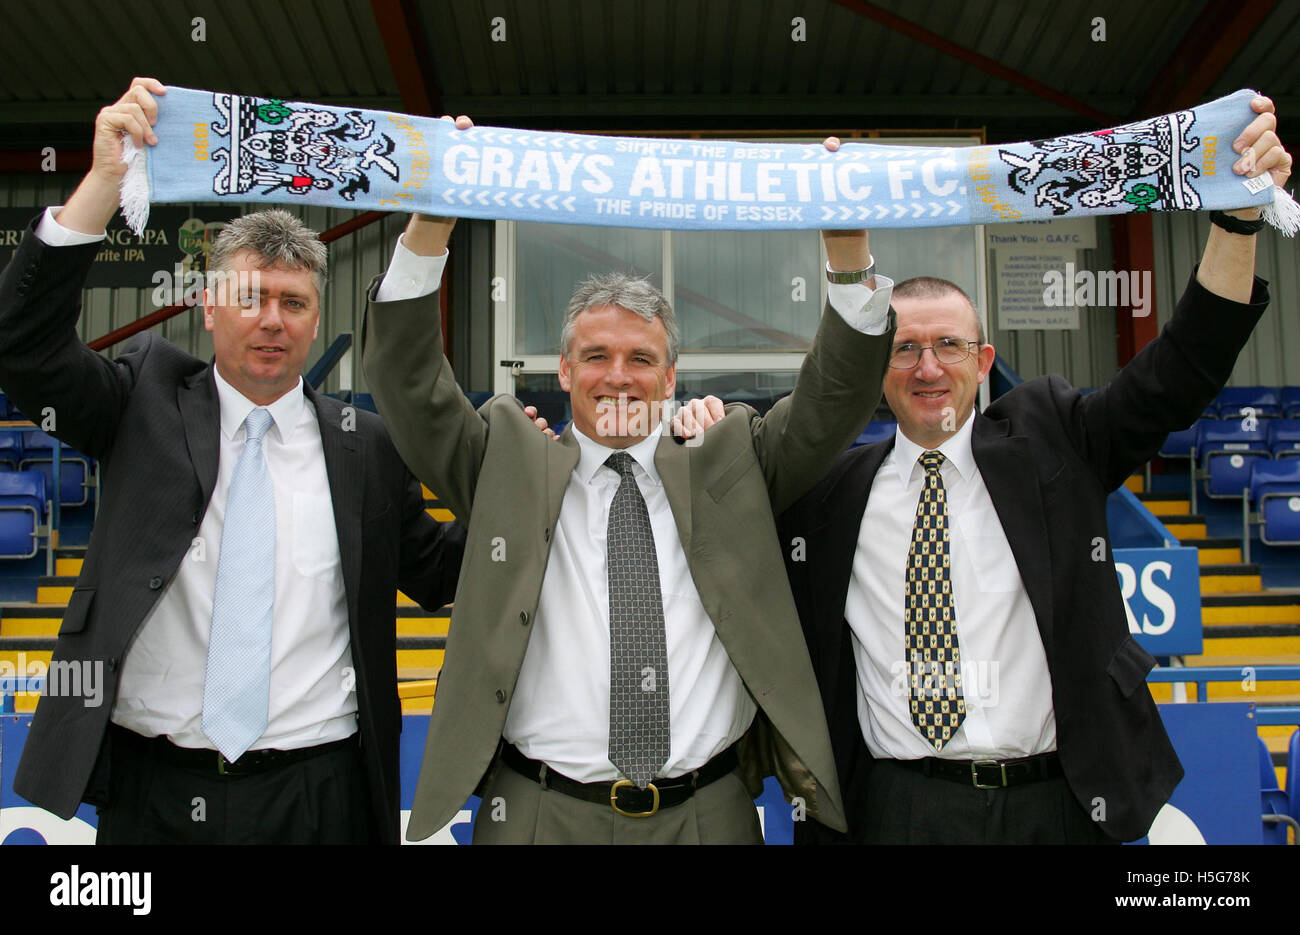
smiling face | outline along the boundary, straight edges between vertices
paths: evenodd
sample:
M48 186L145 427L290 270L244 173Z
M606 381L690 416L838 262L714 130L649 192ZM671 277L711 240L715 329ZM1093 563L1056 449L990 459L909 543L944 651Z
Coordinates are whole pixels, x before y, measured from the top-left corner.
M256 405L267 405L295 387L319 326L319 298L313 273L307 269L263 268L261 258L247 250L237 253L218 282L219 288L205 290L204 327L212 333L217 370L227 382Z
M661 402L672 397L675 390L675 365L668 364L667 333L660 317L648 322L638 314L616 306L602 306L584 311L573 320L572 339L560 362L558 375L561 388L569 392L574 424L584 435L610 448L624 449L646 437L659 425Z
M884 381L884 395L905 437L927 449L934 449L958 430L973 411L978 385L986 379L995 357L994 347L984 344L958 364L941 364L930 350L924 351L919 364L909 369L888 368ZM974 310L959 293L946 293L936 297L895 298L892 303L898 319L898 328L894 340L895 349L904 344L931 346L943 338L977 341L977 327Z

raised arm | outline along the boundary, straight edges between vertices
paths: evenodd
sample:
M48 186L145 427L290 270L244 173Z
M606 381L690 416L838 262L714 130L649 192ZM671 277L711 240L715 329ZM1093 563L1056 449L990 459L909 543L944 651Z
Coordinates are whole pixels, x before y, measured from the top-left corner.
M134 369L142 351L128 351L113 362L86 347L76 334L82 288L108 223L118 208L118 183L126 168L121 159L124 132L142 146L157 142L151 127L158 111L152 95L166 92L157 80L139 77L118 101L100 111L95 122L92 166L68 202L53 220L45 220L25 236L0 278L0 385L24 412L40 423L53 414L53 434L91 456L101 457L111 446L117 422L134 380ZM40 231L59 235L50 242L41 239Z

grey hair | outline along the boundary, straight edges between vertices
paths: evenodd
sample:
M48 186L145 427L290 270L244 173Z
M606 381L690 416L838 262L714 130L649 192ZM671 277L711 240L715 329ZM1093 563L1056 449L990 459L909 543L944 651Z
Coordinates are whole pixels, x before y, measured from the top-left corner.
M228 270L236 255L244 250L251 251L265 268L303 269L313 273L319 299L323 299L327 274L328 252L326 245L320 241L317 232L309 228L298 218L285 210L273 209L243 215L229 222L216 238L209 256L208 271Z
M951 295L960 296L971 310L975 323L978 343L982 346L987 343L983 325L968 294L956 284L948 280L935 277L920 276L912 278L899 283L893 288L892 299L936 299Z
M663 322L667 339L668 366L676 363L680 339L674 311L662 293L645 277L637 277L626 273L612 272L593 275L580 283L568 303L561 335L561 352L568 357L573 337L574 322L578 315L590 309L608 306L616 306L636 314L651 323L657 317Z

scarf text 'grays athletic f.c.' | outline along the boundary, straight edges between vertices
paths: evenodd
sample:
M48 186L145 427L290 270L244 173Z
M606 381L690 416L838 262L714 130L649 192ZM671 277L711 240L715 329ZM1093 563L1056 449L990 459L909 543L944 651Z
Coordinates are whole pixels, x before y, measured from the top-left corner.
M1264 175L1250 180L1234 173L1232 143L1256 115L1249 105L1256 93L1244 90L1186 111L1100 131L1031 142L957 148L845 143L833 154L820 144L750 143L685 139L627 138L480 127L460 132L449 121L170 87L158 100L157 144L142 154L127 142L129 169L122 187L123 212L132 229L142 230L150 203L241 201L400 211L462 217L647 228L756 230L815 228L881 228L986 224L1087 215L1263 206L1270 223L1293 234L1300 223L1300 208Z

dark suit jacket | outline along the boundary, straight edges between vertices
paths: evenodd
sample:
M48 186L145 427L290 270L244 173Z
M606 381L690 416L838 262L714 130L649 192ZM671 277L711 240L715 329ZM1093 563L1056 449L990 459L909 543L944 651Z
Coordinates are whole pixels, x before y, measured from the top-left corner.
M1119 841L1141 838L1183 774L1144 680L1154 661L1130 635L1112 557L1093 562L1094 540L1107 537L1106 498L1139 466L1152 457L1169 432L1190 425L1228 379L1236 359L1268 302L1267 285L1257 279L1250 306L1235 303L1211 294L1193 280L1162 335L1141 351L1106 387L1085 396L1057 375L1028 380L973 417L972 451L1011 548L1036 617L1051 674L1059 758L1066 778L1080 805L1091 814L1105 814L1104 830ZM848 814L850 838L856 838L861 803L852 798L871 762L857 718L855 661L844 609L861 522L875 475L894 443L892 439L847 452L823 481L779 519L783 543L802 535L807 550L799 562L786 547L786 564L825 707ZM817 829L799 828L801 841L827 840Z
M14 786L28 800L68 819L81 801L103 804L112 744L102 744L116 697L121 664L134 637L189 551L217 480L220 411L211 367L147 331L133 339L113 362L87 348L75 335L81 288L99 245L48 247L29 230L0 279L0 386L28 414L54 407L56 436L100 461L103 496L84 565L63 620L53 660L87 660L103 666L105 692L100 707L86 707L80 697L44 697L38 706ZM383 841L397 843L399 824L398 742L401 725L395 662L395 593L398 588L431 609L452 600L463 548L463 530L434 522L425 512L422 492L396 453L379 418L304 388L318 417L342 563L358 704L358 725L376 825Z

